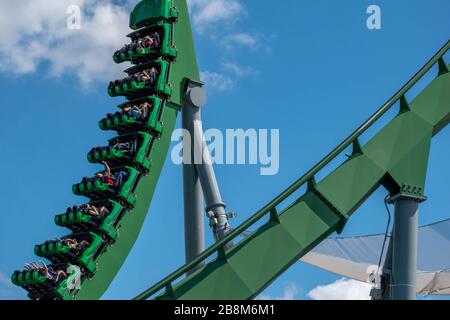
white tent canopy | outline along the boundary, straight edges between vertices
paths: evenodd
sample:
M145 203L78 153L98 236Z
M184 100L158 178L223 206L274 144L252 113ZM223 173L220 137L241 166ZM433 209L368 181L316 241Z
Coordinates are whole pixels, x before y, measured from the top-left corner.
M369 274L377 270L384 238L384 234L370 236L342 238L331 238L324 241L301 259L302 261L334 273L353 279L365 282L369 282ZM419 228L418 251L417 294L450 295L450 219L440 222L425 226ZM387 239L384 254L385 255L388 247L389 239Z

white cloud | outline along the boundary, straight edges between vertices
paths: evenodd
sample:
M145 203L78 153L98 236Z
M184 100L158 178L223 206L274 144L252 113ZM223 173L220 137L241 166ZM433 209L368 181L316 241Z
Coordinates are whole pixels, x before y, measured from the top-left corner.
M22 0L20 1L0 1L0 72L18 76L22 76L40 71L43 77L61 78L72 75L78 78L84 87L97 81L106 83L110 80L122 77L123 71L127 66L114 64L111 57L114 52L127 42L126 34L130 32L128 27L129 13L138 0L123 0L119 2L111 0ZM246 10L240 0L189 0L193 22L196 30L201 32L207 29L210 35L211 27L216 26L219 35L224 24L232 25L234 21L244 14ZM201 76L212 87L221 91L233 88L233 79L218 72L204 71ZM220 36L216 39L224 39L223 43L251 47L257 46L257 40L249 34L237 32L226 39ZM68 30L67 25L68 15L67 8L77 4L81 9L81 30ZM241 68L234 64L226 64L225 69L231 76L242 77L252 73L251 68Z
M194 26L198 32L203 32L210 26L225 23L232 23L241 15L245 12L245 9L239 0L188 0L189 5Z
M208 71L203 71L200 73L200 77L203 82L205 82L207 87L209 86L210 87L220 91L224 91L232 88L234 84L232 80L226 76L222 74L216 72Z
M236 45L246 46L247 47L251 49L255 49L259 46L258 41L256 37L248 33L236 33L226 37L225 40L228 46L232 47Z
M297 295L299 291L295 283L289 282L288 282L285 287L281 296L277 297L273 297L269 295L262 295L256 299L259 300L296 300Z
M76 75L81 81L85 85L97 80L106 81L120 75L124 66L116 66L111 57L115 50L121 47L127 40L125 36L129 31L128 24L130 7L136 0L129 0L120 5L113 4L110 0L23 0L19 1L0 1L0 71L11 73L17 75L23 75L35 72L43 62L48 63L48 74L54 77L60 77L68 73ZM70 30L66 27L69 16L66 11L70 5L78 5L81 9L81 30Z
M223 68L238 77L244 77L254 75L256 72L252 67L248 66L244 67L231 62L227 62L222 64Z
M195 30L202 35L206 34L212 39L218 41L228 49L236 50L236 46L243 46L251 49L255 49L259 47L259 42L258 37L246 32L239 32L229 28L224 28L224 25L229 26L231 25L247 12L245 7L240 0L188 0L189 7L193 25Z
M317 287L308 292L308 297L314 300L370 300L370 292L371 288L369 284L362 282L344 278L342 278L332 283L327 285Z
M230 89L234 87L235 83L235 78L242 78L253 75L258 74L253 68L249 66L245 67L240 66L235 63L229 62L222 63L222 69L228 74L225 74L213 71L204 71L200 72L200 77L203 82L205 82L206 86L215 89L219 91L225 91Z

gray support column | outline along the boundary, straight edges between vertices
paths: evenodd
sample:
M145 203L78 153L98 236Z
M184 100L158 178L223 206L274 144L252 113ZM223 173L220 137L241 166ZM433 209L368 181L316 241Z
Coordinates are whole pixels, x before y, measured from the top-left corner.
M400 194L390 199L391 202L395 204L394 223L392 249L392 278L391 291L393 300L416 300L416 281L417 259L418 225L418 208L421 200L416 198Z
M194 119L194 114L191 106L186 103L182 110L182 126L186 134L183 135L183 153L184 157L183 170L184 213L185 249L185 262L189 263L196 258L199 254L205 250L204 225L203 203L202 191L200 181L194 165L193 152L194 145L193 141L194 131L193 125ZM188 275L203 267L205 263L201 263L187 273Z
M187 117L192 120L192 124L187 124L193 139L193 148L194 152L193 157L197 174L200 180L206 204L206 209L208 217L215 236L216 240L221 240L229 231L228 216L225 211L225 205L222 199L214 171L212 164L210 155L204 137L201 119L201 112L200 107L205 104L206 98L201 84L191 81L186 94L186 101L185 106Z
M211 161L211 158L206 143L204 139L202 126L200 121L194 121L194 144L198 149L199 154L203 153L203 160L196 163L197 170L201 183L205 199L207 216L210 218L210 224L215 234L216 240L220 240L225 237L229 230L228 217L225 211L226 207L222 199Z

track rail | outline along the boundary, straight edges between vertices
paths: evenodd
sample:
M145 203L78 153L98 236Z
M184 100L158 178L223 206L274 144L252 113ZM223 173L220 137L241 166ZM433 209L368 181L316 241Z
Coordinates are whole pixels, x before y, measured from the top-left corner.
M277 208L280 204L306 183L310 183L310 187L314 187L314 176L352 144L354 145L354 154L362 152L359 143L358 138L400 100L402 104L408 108L405 95L437 62L439 65L439 75L443 75L448 72L448 68L444 61L443 57L450 47L450 40L415 74L415 75L376 112L346 139L321 160L312 168L274 199L230 233L225 238L211 246L190 263L183 266L150 288L134 298L138 300L143 299L147 299L157 293L162 289L166 289L165 298L176 298L176 294L172 283L185 274L195 266L217 253L219 259L226 261L227 255L224 248L226 244L232 241L255 224L268 215L270 215L271 221L276 221L279 219ZM183 292L190 290L189 281L201 281L201 271L207 272L205 268L184 280L180 286ZM432 134L436 134L442 127L442 123L439 128L435 127ZM344 216L345 220L349 216Z

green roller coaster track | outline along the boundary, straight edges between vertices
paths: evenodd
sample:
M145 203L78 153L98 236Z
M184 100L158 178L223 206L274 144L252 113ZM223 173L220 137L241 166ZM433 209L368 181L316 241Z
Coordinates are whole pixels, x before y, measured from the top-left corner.
M424 188L431 140L450 122L450 77L449 68L445 63L443 57L450 47L450 40L438 53L367 121L304 175L274 199L223 239L212 246L192 261L139 295L135 299L146 299L153 296L163 289L166 291L156 299L183 299L188 300L207 299L242 300L254 298L280 275L299 259L327 237L334 232L341 232L348 219L358 208L378 187L383 186L392 194L400 193L417 197L424 197ZM382 116L395 105L400 100L400 110L397 116L375 135L365 146L361 146L358 138ZM439 76L435 79L409 104L404 96L424 75L437 62L439 66ZM313 179L322 169L352 144L353 151L349 159L318 183ZM236 238L265 217L267 222L246 238L227 251L223 250L225 245ZM305 184L308 191L280 213L276 209L284 201ZM175 281L200 262L217 253L217 257L200 270L175 284Z
M206 250L196 258L139 295L134 299L252 299L299 259L333 232L341 232L349 218L376 189L382 186L392 194L402 194L425 199L424 191L431 141L450 121L450 73L443 57L450 47L450 40L391 98L379 110L317 164L279 195L224 238ZM162 36L159 51L131 49L113 56L115 62L131 61L135 66L125 72L132 74L147 67L155 67L160 72L155 86L150 88L146 82L137 80L110 84L109 91L110 96L124 95L131 103L150 102L153 107L145 122L139 124L136 119L119 112L100 121L102 130L114 130L119 133L118 142L130 136L138 137L140 143L135 157L129 160L122 151L113 148L91 151L88 156L89 162L98 163L104 161L113 164L112 171L123 170L128 172L127 180L118 192L110 192L107 185L98 179L84 181L73 188L75 194L89 196L94 203L107 204L111 210L108 217L99 225L90 216L75 210L56 216L55 223L73 230L72 238L87 241L89 247L80 252L72 252L70 247L60 242L48 242L35 248L35 252L56 263L82 266L81 288L71 290L67 289L73 273L48 295L43 295L41 287L46 280L39 272L15 271L12 282L29 290L31 298L86 299L99 299L107 289L127 257L137 238L148 211L169 146L171 134L174 129L177 115L181 108L187 80L199 80L199 75L186 0L142 0L131 13L130 27L136 31L129 35L133 39L157 30ZM397 103L401 104L399 113L363 146L358 138ZM407 92L437 63L440 73L412 102L406 99ZM320 171L350 146L354 149L348 159L319 182L314 179ZM304 185L308 185L306 192L280 212L276 209ZM236 242L236 238L264 219L268 220L247 238ZM190 276L180 279L193 267L209 259L208 263ZM226 251L225 245L234 240L236 244Z
M130 27L135 30L129 37L136 37L148 30L163 30L164 37L161 42L161 52L143 52L139 55L128 54L120 59L113 59L118 63L131 60L137 68L146 63L158 63L164 66L164 70L160 70L157 88L154 92L143 90L146 88L124 88L119 92L109 92L113 96L122 95L135 102L141 99L152 101L153 109L145 126L136 130L136 120L124 114L119 114L100 120L100 128L104 130L117 130L120 136L131 133L138 134L142 130L148 131L153 138L145 140L150 146L138 155L128 167L132 174L123 188L119 197L105 200L113 204L109 218L96 230L92 231L93 236L101 232L107 235L104 245L95 248L89 247L86 251L93 250L87 254L81 255L91 262L88 269L92 272L82 278L81 290L76 291L69 295L59 287L56 293L56 298L88 300L100 298L107 289L125 261L137 238L148 211L169 147L172 132L175 127L177 115L181 107L186 79L199 80L199 75L186 0L154 0L140 2L131 14ZM78 211L59 215L54 219L59 226L86 225L93 218ZM75 194L88 196L93 191L99 192L108 186L96 181L75 185L73 189ZM88 154L89 161L95 163L105 160L111 161L122 156L117 150L101 151L94 150ZM32 274L17 271L13 276L13 282L27 289L35 289L36 280ZM59 258L66 256L70 250L62 246L43 253L36 248L35 253L53 260L56 254ZM69 257L74 264L82 265L82 257ZM61 246L61 242L50 246Z

